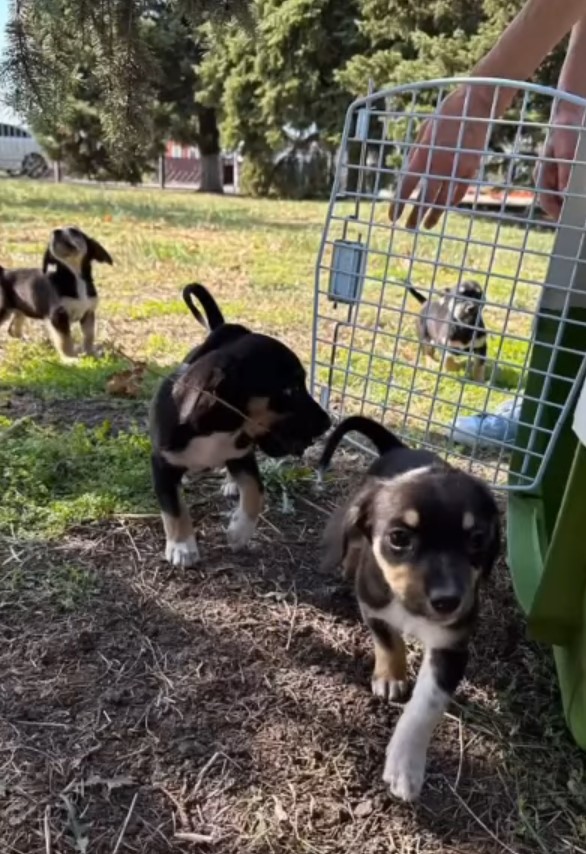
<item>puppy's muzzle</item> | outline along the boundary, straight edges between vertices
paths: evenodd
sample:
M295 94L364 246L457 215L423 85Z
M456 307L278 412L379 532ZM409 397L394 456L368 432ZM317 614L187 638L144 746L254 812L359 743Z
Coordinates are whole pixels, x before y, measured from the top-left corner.
M447 624L463 617L473 608L475 598L474 574L471 567L465 566L452 574L443 570L436 575L427 586L427 609L431 619Z
M330 417L308 394L307 398L295 412L276 424L270 433L260 439L258 443L261 450L269 456L278 458L287 455L300 456L321 436L328 430L331 424Z
M65 233L62 229L57 229L53 231L52 240L53 248L55 249L72 252L76 250L76 248L72 242L68 239Z

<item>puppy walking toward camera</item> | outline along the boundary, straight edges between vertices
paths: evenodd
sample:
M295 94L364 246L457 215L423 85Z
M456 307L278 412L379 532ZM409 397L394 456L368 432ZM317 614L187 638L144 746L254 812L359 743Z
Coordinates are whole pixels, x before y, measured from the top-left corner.
M370 467L363 485L348 503L333 513L324 536L324 567L330 569L340 566L354 579L360 610L373 638L375 659L371 690L376 695L393 701L404 697L407 685L404 635L413 636L424 645L424 657L412 695L403 712L387 748L383 778L395 796L408 802L418 798L424 781L427 751L433 732L463 676L468 659L468 645L477 618L479 582L487 576L498 554L500 538L498 509L488 488L475 477L451 467L430 451L410 449L384 427L358 415L342 421L329 438L320 461L320 470L324 472L343 435L356 430L372 441L380 455Z
M474 380L484 383L487 352L487 335L482 313L485 301L485 295L480 285L473 281L462 281L453 289L446 289L441 297L428 299L411 285L407 286L409 291L422 306L417 322L417 332L424 355L437 361L437 349L443 350L445 355L444 363L447 371L456 371L458 366L458 357L465 356L473 360L472 375Z
M199 561L199 553L189 513L179 490L183 474L226 467L239 495L239 504L228 526L228 541L235 550L246 546L255 530L263 505L263 486L255 455L256 446L272 458L301 453L330 427L329 417L307 392L304 370L297 356L280 341L251 331L239 324L226 323L214 299L202 285L192 284L183 289L184 300L197 320L204 324L204 317L192 300L197 299L203 307L210 332L204 342L189 353L180 367L159 385L151 407L152 472L155 491L161 511L166 537L166 559L174 565L188 567Z
M92 262L112 264L112 258L102 245L78 229L70 227L53 231L43 259L42 269L23 269L7 270L0 267L0 326L9 324L9 335L18 338L22 337L24 318L43 320L56 350L64 362L75 360L76 355L71 330L72 323L80 322L83 338L83 350L88 355L94 354L94 348L98 295L93 279Z

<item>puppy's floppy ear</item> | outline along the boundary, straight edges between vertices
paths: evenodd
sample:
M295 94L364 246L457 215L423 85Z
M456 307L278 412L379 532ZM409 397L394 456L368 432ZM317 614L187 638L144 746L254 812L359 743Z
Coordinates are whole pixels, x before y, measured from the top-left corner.
M196 429L201 425L202 418L209 418L215 432L227 431L237 429L243 421L243 409L239 394L232 381L229 363L225 359L219 358L217 352L211 351L186 367L174 383L173 394L177 408L180 423L189 424Z
M334 511L329 520L322 539L322 545L324 552L321 564L322 570L326 571L335 569L343 563L353 545L364 539L371 543L372 537L372 520L373 500L376 487L371 481L365 484L350 502ZM351 567L346 567L347 572L351 572Z
M98 242L84 233L83 235L86 241L88 249L88 259L100 263L106 263L113 266L113 259L106 249Z
M50 265L55 263L55 259L51 252L48 246L44 254L42 264L42 269L43 273L46 273Z

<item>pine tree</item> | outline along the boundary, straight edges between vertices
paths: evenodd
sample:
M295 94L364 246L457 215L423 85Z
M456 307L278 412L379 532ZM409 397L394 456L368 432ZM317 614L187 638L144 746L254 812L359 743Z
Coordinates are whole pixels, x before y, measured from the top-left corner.
M249 10L250 27L245 28L237 21L209 23L204 29L208 49L200 69L206 102L218 106L222 121L222 133L228 145L242 144L246 162L243 178L248 188L259 193L275 190L282 194L300 194L305 192L297 174L286 179L286 167L294 158L276 161L275 153L288 149L291 156L301 149L307 154L320 141L329 158L339 139L343 117L349 101L348 93L335 74L362 45L356 21L358 2L341 3L337 0L253 0ZM327 171L322 171L327 186Z
M197 27L213 13L217 15L222 4L197 2L183 4L154 0L104 0L99 5L86 0L20 0L14 2L8 30L9 54L3 69L11 105L23 114L53 157L64 160L74 172L101 178L109 177L137 182L154 163L169 135L186 144L199 144L202 159L202 190L221 193L220 144L214 109L197 102L197 65L203 53Z

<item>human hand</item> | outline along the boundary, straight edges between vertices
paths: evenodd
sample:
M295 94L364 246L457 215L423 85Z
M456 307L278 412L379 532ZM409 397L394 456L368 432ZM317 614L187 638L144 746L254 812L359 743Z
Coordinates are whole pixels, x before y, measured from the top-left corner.
M539 193L538 201L543 210L554 219L558 219L560 215L565 191L569 182L570 172L575 156L578 139L578 130L583 124L583 108L566 103L561 105L552 119L552 127L549 131L541 156L536 165L534 172L535 185Z
M447 205L457 205L465 195L469 182L477 173L482 153L486 148L490 126L487 119L491 114L493 90L474 86L457 88L440 105L435 115L424 121L400 178L395 199L391 205L388 216L394 221L399 219L414 190L419 187L417 200L410 212L406 224L407 228L417 228L422 222L425 228L431 228L439 221Z

